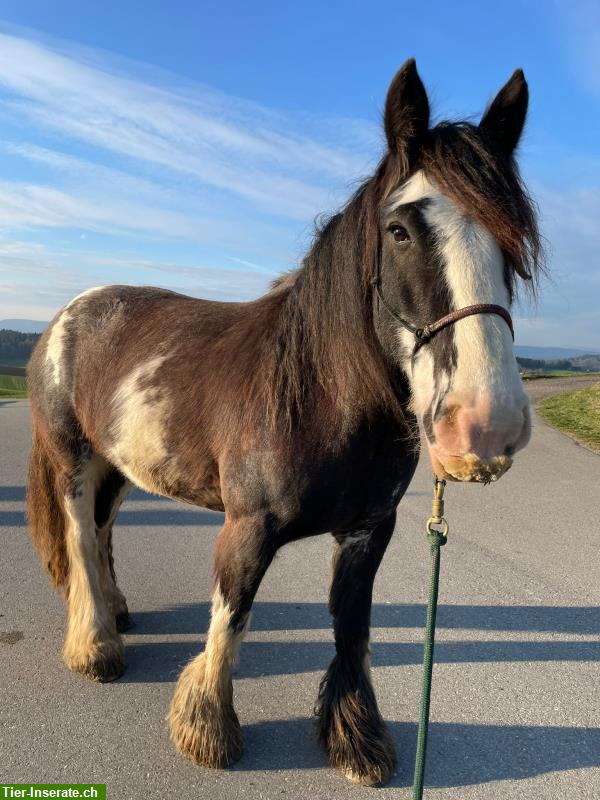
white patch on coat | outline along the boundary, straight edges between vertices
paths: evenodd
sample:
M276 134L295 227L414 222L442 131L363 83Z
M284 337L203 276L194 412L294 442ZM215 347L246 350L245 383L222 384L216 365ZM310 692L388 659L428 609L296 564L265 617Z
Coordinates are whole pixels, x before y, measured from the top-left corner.
M132 371L120 384L112 398L113 413L111 431L114 442L107 454L109 460L123 472L133 483L150 492L166 494L165 485L178 479L174 459L169 458L169 454L165 441L165 423L170 411L170 397L166 394L167 386L166 382L158 389L153 386L140 389L140 384L152 379L166 359L166 354L148 360Z
M110 287L106 286L95 286L97 287L92 287L82 292L75 297L65 306L65 310L68 309L80 301L88 297L89 296Z
M409 362L407 369L410 375L412 371L411 386L412 391L411 408L418 417L422 417L427 410L435 393L434 360L431 351L426 347L421 347L415 357L412 367ZM414 337L407 331L403 329L400 334L405 341L406 348L405 352L412 352L415 344ZM411 341L406 341L409 336Z
M436 237L453 310L480 303L491 303L509 309L510 299L504 278L504 259L500 248L488 230L463 212L432 183L423 172L419 171L391 195L385 206L390 207L427 199L428 203L422 210L424 218ZM453 332L458 361L451 379L452 392L468 398L483 394L490 395L498 405L520 403L524 407L526 400L519 375L509 326L501 317L493 314L480 314L466 317L453 324ZM434 400L435 388L432 359L424 346L417 354L412 372L413 403L418 414L422 414ZM406 352L413 352L414 338L406 330L400 330L399 335Z
M100 286L90 288L73 298L63 309L50 331L46 352L46 360L51 365L54 383L58 386L61 382L61 375L64 362L64 349L66 330L65 325L72 317L72 310L75 305L90 295L108 287Z
M71 316L64 310L52 327L50 332L46 349L46 361L50 364L55 385L60 385L61 381L61 374L63 363L64 341L66 333L65 325Z

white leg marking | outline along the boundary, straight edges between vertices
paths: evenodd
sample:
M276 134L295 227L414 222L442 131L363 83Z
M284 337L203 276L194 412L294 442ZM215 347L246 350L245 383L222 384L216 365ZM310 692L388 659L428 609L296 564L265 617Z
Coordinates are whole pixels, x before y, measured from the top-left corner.
M232 613L217 585L213 597L212 616L205 650L185 667L179 678L168 717L173 740L179 749L198 763L213 767L223 767L240 757L243 745L243 738L238 720L233 707L233 694L231 678L231 666L237 654L248 620L241 630L233 631L231 625Z
M100 555L98 547L94 517L94 506L96 490L106 470L106 462L94 455L80 475L76 496L66 496L65 507L67 516L66 541L69 564L69 576L67 597L68 613L67 632L64 649L64 657L68 666L76 670L89 673L91 677L107 677L95 671L96 662L103 659L115 662L122 661L123 647L116 631L114 616L107 605L102 588Z
M225 601L218 585L217 585L212 598L211 623L209 629L205 651L206 661L206 675L216 684L222 683L223 679L229 680L231 667L238 656L239 650L249 624L250 614L244 621L242 628L238 632L231 629L232 612L229 606Z

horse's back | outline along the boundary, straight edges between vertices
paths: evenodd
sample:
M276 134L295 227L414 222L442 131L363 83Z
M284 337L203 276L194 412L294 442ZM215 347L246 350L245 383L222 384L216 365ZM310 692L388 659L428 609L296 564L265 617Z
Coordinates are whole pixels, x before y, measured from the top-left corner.
M79 295L58 312L36 346L28 368L34 402L43 394L53 393L72 394L84 375L93 374L97 376L101 371L122 372L133 362L138 362L182 345L182 340L200 342L213 340L243 315L244 303L225 303L194 298L159 288L114 285L92 288Z

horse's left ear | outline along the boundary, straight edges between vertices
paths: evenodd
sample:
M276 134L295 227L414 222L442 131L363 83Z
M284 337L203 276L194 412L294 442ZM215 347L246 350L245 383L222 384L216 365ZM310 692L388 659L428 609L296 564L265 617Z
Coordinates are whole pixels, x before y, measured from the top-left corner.
M428 130L430 110L425 88L417 71L415 60L410 58L403 65L392 80L387 95L384 116L384 123L386 136L390 152L401 156L406 162L410 163L417 152L419 146Z
M506 84L502 88L484 114L480 123L479 127L495 139L505 153L509 156L517 145L522 133L526 117L528 105L528 86L522 70L517 69Z

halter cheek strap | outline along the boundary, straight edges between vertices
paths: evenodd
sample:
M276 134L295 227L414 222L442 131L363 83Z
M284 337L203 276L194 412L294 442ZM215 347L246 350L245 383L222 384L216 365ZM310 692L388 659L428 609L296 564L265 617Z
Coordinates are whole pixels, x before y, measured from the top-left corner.
M514 329L511 315L504 307L494 304L483 303L471 305L454 311L421 328L414 325L399 315L389 304L383 296L380 285L379 264L377 264L377 275L371 280L371 284L375 291L380 302L387 311L395 320L415 337L415 352L423 345L429 342L437 333L461 319L472 315L487 314L494 314L503 317L509 328L514 342Z

